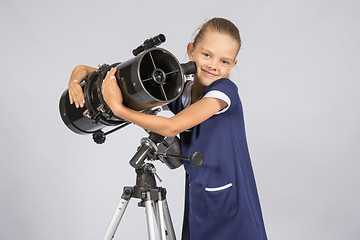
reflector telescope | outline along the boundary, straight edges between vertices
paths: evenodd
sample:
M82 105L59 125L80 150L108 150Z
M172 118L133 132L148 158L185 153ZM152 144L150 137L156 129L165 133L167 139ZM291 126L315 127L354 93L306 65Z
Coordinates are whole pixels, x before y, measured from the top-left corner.
M85 107L76 109L75 104L70 104L68 89L64 91L60 99L59 108L62 119L65 124L69 129L78 134L89 134L97 132L107 126L115 126L128 123L126 121L114 115L104 100L102 94L102 82L111 67L118 68L115 77L123 95L124 105L134 110L147 112L154 107L170 103L178 98L183 90L185 79L185 75L196 73L196 66L194 62L189 62L181 65L171 52L165 49L154 47L165 40L165 36L161 34L153 38L146 40L145 43L134 50L135 57L123 62L110 65L104 64L96 71L91 74L82 84L85 100Z

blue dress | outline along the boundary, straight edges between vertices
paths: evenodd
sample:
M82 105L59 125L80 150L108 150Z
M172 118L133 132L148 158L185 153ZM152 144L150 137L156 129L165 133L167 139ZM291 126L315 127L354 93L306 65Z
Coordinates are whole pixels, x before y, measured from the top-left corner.
M248 150L245 132L242 107L237 87L231 80L223 78L215 81L205 89L203 97L213 97L222 99L228 103L228 107L212 117L191 129L180 134L182 154L189 156L196 151L201 151L204 156L204 163L200 168L195 168L187 161L183 161L186 173L185 206L182 239L187 240L261 240L267 239L256 186ZM191 89L191 82L187 82L182 96L167 106L175 115L190 104L186 102L186 89Z

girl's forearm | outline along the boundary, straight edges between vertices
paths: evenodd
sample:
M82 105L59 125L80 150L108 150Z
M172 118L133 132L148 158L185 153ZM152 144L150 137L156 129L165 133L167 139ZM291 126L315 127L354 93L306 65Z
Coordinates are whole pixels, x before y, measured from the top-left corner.
M197 125L209 118L222 109L228 105L223 101L218 99L212 98L204 98L191 105L183 110L179 113L170 118L160 116L145 114L131 109L126 107L120 103L112 105L111 109L112 109L114 114L143 128L157 133L164 136L169 137L175 136L180 133Z
M89 76L93 73L91 72L97 71L97 68L95 68L88 66L84 65L80 65L80 67L81 67L87 72L87 76Z
M133 110L122 105L120 105L113 109L112 109L114 114L128 121L145 129L159 134L166 137L172 137L176 135L182 131L177 128L172 119L166 117L146 114Z

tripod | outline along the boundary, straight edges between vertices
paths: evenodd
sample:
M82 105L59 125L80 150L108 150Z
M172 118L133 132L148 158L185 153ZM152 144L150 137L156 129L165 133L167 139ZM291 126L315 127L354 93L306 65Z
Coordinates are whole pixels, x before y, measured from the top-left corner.
M120 202L113 217L104 237L104 240L108 240L112 239L125 211L128 204L131 198L135 198L142 199L138 206L145 207L146 216L148 232L148 236L150 240L155 240L155 231L154 218L156 221L158 228L160 239L165 240L165 239L174 240L176 239L174 230L169 210L166 199L166 188L156 187L156 181L154 176L155 170L156 172L154 165L150 163L145 163L143 167L136 169L136 185L132 187L124 187Z
M120 202L114 214L103 240L111 240L114 236L117 228L123 216L129 202L131 198L137 198L142 200L138 203L140 207L145 207L148 235L149 240L155 240L155 229L154 218L157 224L159 236L161 240L176 240L175 234L168 205L166 199L167 192L165 188L157 187L155 176L161 180L157 175L155 166L149 162L145 162L146 159L151 160L160 160L166 164L170 169L174 169L182 165L182 160L189 160L194 167L198 167L202 165L203 161L203 156L201 152L196 152L189 157L180 155L180 143L178 138L166 138L151 131L149 137L141 139L141 145L135 155L130 161L130 165L135 168L136 176L136 185L132 187L124 187ZM157 152L162 148L165 152ZM161 143L158 148L158 143Z

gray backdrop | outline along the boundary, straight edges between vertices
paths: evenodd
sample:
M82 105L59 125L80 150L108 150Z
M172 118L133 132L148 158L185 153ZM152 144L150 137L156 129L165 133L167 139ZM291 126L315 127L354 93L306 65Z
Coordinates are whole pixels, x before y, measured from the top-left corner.
M79 64L96 65L127 60L132 57L131 51L149 37L163 32L168 38L162 46L170 51L182 62L187 61L186 46L198 26L211 17L218 16L229 18L239 27L244 44L238 58L239 62L231 77L237 83L243 104L249 145L269 239L283 240L324 239L356 239L360 232L359 156L360 116L359 72L360 6L359 1L280 1L187 1L84 1L76 0L48 1L2 0L0 4L0 66L1 70L0 119L0 240L101 239L116 208L124 185L134 185L136 176L128 161L135 152L141 138L148 135L141 129L132 125L108 137L106 144L96 145L89 136L74 135L63 123L59 115L58 104L60 96L65 89L73 67ZM180 168L172 171L158 161L158 173L164 180L160 185L168 189L168 198L176 232L180 237L183 205L184 170ZM115 239L147 239L144 209L138 207L135 198L130 204L120 225Z

